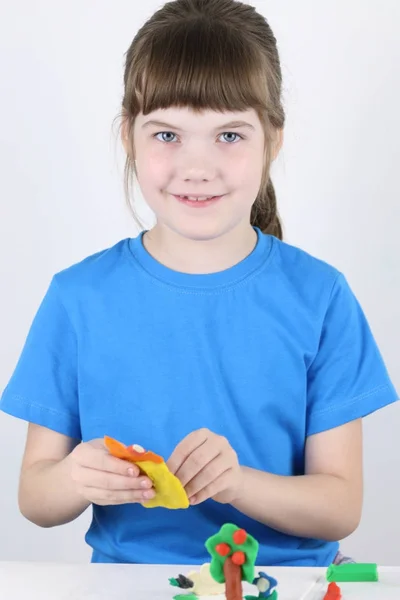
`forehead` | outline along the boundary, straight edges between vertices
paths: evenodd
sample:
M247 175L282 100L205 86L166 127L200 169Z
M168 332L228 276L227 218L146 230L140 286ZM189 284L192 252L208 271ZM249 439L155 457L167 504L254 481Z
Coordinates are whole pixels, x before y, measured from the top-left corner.
M176 130L189 131L214 131L228 126L234 129L243 127L249 131L256 131L261 130L261 123L255 109L250 109L243 111L225 111L221 112L208 109L196 111L188 107L171 107L166 109L158 109L146 115L139 113L136 119L136 126L143 129L166 126L167 125Z

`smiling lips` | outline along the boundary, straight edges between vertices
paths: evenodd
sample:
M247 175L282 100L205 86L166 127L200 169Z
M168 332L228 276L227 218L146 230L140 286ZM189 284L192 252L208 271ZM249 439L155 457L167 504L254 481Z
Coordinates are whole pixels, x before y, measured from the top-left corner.
M197 195L174 195L175 198L180 202L193 207L208 206L214 203L219 200L223 196Z

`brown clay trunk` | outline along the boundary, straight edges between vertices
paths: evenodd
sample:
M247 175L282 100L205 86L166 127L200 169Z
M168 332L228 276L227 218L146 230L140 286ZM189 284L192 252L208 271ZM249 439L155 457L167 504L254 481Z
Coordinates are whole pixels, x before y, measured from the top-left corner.
M225 587L226 600L243 600L242 577L241 566L236 565L232 562L231 557L227 557L224 564L224 574L226 582Z

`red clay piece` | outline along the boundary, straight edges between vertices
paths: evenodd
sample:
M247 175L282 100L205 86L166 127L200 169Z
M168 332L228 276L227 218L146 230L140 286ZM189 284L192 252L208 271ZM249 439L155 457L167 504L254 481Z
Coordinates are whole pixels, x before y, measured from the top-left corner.
M339 586L334 582L331 582L328 586L327 592L323 600L341 600L342 598L341 590Z

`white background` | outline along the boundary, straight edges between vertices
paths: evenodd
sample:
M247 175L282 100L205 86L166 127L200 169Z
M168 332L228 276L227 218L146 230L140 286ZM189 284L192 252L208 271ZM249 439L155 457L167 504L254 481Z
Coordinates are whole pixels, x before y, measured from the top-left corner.
M0 10L0 288L0 389L4 388L16 363L32 319L53 273L137 231L123 199L122 153L112 123L120 107L124 54L137 30L160 4L154 0L57 0L2 0ZM365 310L396 387L400 390L400 283L399 120L400 6L398 0L272 0L252 2L269 20L279 42L284 79L284 101L287 113L286 145L272 171L288 241L335 265L344 272ZM396 404L365 420L365 505L362 523L357 532L343 543L343 550L361 560L400 565L400 524L398 507L400 498L400 412ZM90 516L89 512L72 524L44 531L21 518L17 506L17 488L26 424L0 413L0 560L49 560L88 561L90 554L83 539Z

